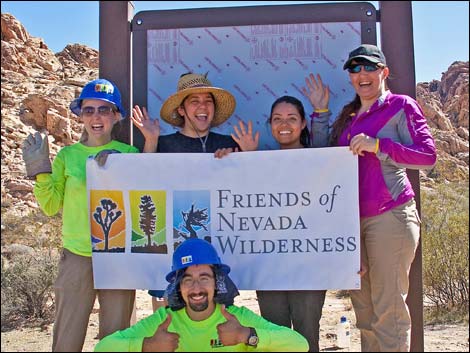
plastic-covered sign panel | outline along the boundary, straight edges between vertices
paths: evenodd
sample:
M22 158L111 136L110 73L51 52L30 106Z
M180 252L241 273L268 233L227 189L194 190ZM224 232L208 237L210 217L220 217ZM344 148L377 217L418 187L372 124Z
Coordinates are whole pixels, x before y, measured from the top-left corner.
M251 120L255 131L261 132L259 149L264 150L279 148L271 135L268 121L272 104L279 97L289 95L300 99L304 106L308 123L313 109L308 99L301 91L306 85L305 80L309 74L320 74L324 84L328 85L330 90L330 108L334 120L343 105L353 99L354 91L349 81L349 76L343 69L343 65L350 51L362 43L375 43L375 9L368 3L330 4L300 5L164 11L153 11L136 14L133 21L134 51L134 103L148 107L151 117L161 120L161 135L173 133L177 128L160 119L160 112L163 103L171 95L176 93L178 80L181 75L189 72L205 74L214 86L226 89L234 95L237 103L234 114L223 124L214 128L214 132L229 134L234 132L234 127L240 120L246 123ZM200 15L207 20L198 20Z

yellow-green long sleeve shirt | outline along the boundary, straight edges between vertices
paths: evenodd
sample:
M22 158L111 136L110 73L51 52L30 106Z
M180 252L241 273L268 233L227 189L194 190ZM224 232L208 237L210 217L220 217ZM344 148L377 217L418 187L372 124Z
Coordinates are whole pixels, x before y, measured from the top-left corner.
M34 194L41 208L46 215L53 216L63 208L62 221L63 247L77 255L90 257L92 252L86 183L86 162L89 157L93 157L100 151L106 149L114 149L124 153L138 153L138 148L114 140L105 145L96 147L89 147L79 143L64 147L58 153L52 164L52 173L38 174L34 188Z
M225 317L221 314L220 304L217 304L213 314L208 319L201 321L192 321L187 314L185 308L175 311L168 308L161 308L150 316L127 329L116 332L102 339L95 347L96 352L141 352L144 338L152 337L158 328L165 320L168 314L173 317L167 331L179 334L179 345L177 351L214 352L261 351L280 351L284 352L293 351L297 352L308 351L309 347L307 340L299 333L289 328L277 325L266 320L245 307L230 306L226 310L236 317L242 326L255 328L259 339L258 347L253 347L243 344L232 346L223 346L218 339L217 325L226 322Z

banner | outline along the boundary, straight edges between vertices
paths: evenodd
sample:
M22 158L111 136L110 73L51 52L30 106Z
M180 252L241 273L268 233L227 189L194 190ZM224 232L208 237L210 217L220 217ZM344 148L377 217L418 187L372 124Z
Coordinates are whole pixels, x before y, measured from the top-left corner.
M87 184L89 199L95 288L124 289L166 289L165 276L171 269L172 253L183 240L196 237L210 241L218 252L222 262L231 267L231 277L240 290L277 290L360 289L359 222L357 158L345 147L246 152L233 153L221 159L216 159L212 154L196 153L168 153L112 154L102 168L92 159L87 162Z

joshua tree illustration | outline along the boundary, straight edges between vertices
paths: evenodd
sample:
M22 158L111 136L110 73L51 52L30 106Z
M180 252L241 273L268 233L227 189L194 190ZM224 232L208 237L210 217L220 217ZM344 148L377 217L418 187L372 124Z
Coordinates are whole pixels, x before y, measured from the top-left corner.
M194 204L192 204L191 209L187 212L182 212L183 219L185 223L184 227L191 233L188 237L182 233L180 233L185 239L192 238L197 238L197 234L193 227L193 225L197 226L201 226L205 230L207 231L207 227L201 222L206 222L208 219L207 208L203 209L198 209L194 210Z
M156 208L152 200L151 196L147 195L143 195L141 198L141 202L139 206L140 210L140 220L139 225L141 230L147 237L147 245L151 247L151 236L154 234L157 217L154 212Z
M111 229L112 225L122 214L121 210L116 212L114 210L118 206L110 199L102 199L101 202L102 207L96 207L95 212L93 216L95 220L102 228L105 240L105 251L108 251L108 243L109 233ZM104 217L102 216L104 212Z

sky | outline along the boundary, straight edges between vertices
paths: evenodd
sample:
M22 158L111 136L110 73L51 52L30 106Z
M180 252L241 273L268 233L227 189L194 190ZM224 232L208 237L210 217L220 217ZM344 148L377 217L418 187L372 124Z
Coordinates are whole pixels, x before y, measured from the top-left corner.
M441 79L441 75L455 61L469 61L469 1L412 1L413 31L414 39L416 82L427 82ZM67 44L80 43L99 50L99 1L1 1L1 13L10 13L22 23L31 36L42 38L49 48L54 52L62 51ZM318 3L313 1L165 1L134 1L134 14L146 10L217 7ZM370 1L378 9L378 1Z

